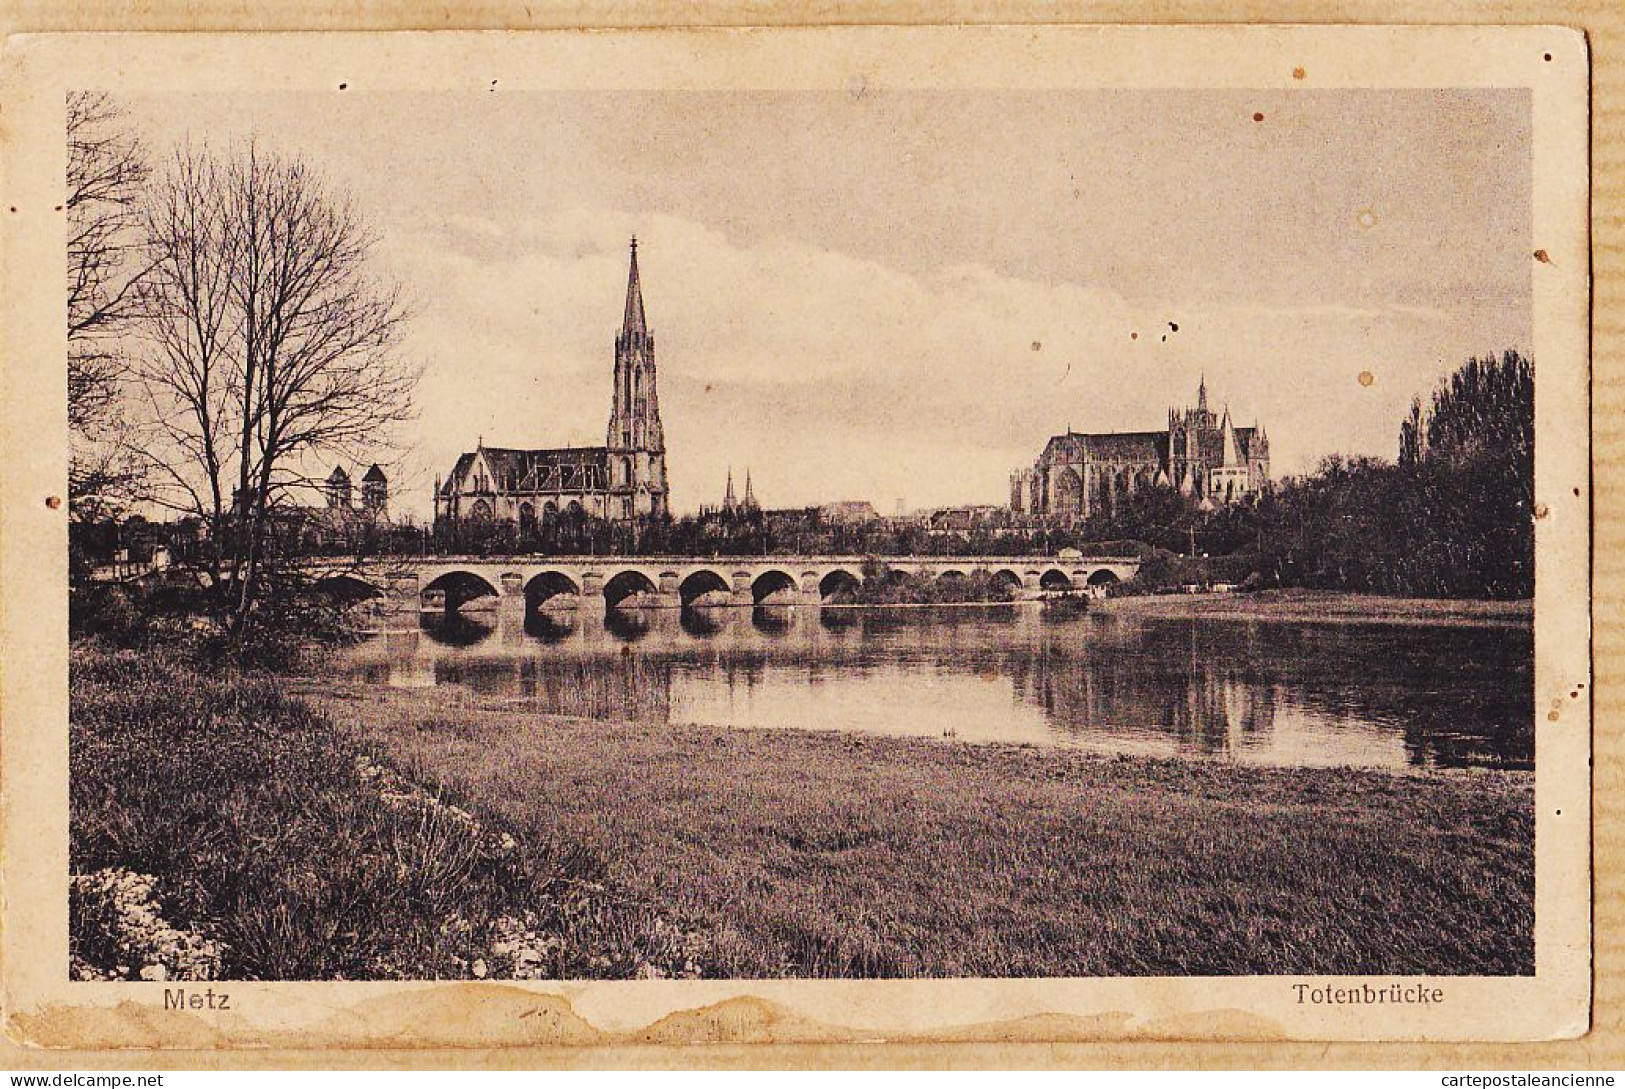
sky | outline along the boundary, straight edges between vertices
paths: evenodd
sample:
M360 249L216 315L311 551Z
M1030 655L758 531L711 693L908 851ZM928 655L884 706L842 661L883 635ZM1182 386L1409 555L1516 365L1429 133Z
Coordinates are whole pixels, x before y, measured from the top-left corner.
M675 511L719 501L730 465L768 507L865 498L882 510L1007 501L1009 472L1032 463L1052 433L1163 428L1169 408L1191 404L1204 374L1214 408L1268 428L1275 476L1305 472L1328 453L1391 456L1408 402L1469 357L1531 345L1530 102L1523 90L885 91L842 92L623 92L166 95L125 100L158 167L184 141L228 152L248 143L303 158L349 199L377 236L373 257L378 277L399 282L414 312L401 350L423 370L416 419L377 454L392 469L392 509L426 516L433 479L476 443L529 447L603 444L632 234L655 346Z

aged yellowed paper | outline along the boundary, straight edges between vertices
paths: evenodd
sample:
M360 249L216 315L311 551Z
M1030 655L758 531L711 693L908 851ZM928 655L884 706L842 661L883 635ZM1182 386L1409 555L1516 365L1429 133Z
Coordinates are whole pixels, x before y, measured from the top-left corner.
M1564 28L829 27L500 35L18 37L6 52L6 1009L12 1032L35 1046L595 1046L738 1041L1549 1040L1585 1033L1591 1012L1587 44ZM542 928L525 918L424 973L460 981L359 982L350 966L270 984L199 929L176 940L214 966L177 979L174 964L72 961L68 902L129 870L70 864L69 632L71 445L61 391L75 344L62 319L71 111L89 93L111 101L161 160L206 165L242 196L219 215L220 252L242 255L259 176L233 163L295 164L349 195L413 300L399 314L351 308L352 357L389 342L412 366L369 370L364 391L318 381L327 437L277 465L291 509L327 511L289 554L300 577L381 591L386 638L301 692L340 720L356 698L379 704L356 729L432 731L452 717L522 768L532 715L615 723L582 732L578 776L633 758L660 774L727 749L720 775L797 776L796 761L851 765L845 809L810 803L808 826L758 860L794 903L804 855L832 868L848 898L811 897L802 942L754 960L748 904L704 918L679 890L682 948L632 962L573 963L545 982ZM1404 575L1348 574L1394 542L1374 537L1317 575L1401 604L1313 597L1277 519L1232 542L1221 529L1327 478L1326 455L1398 457L1400 472L1495 444L1451 433L1447 397L1407 454L1404 408L1485 351L1486 384L1532 382L1532 573L1481 549L1455 522L1393 554ZM1029 805L1157 806L1196 831L1179 843L1142 824L1144 856L1100 871L1171 870L1173 884L1132 884L1124 940L1079 941L1126 925L1096 889L1075 817L1015 826L1012 843L895 930L863 902L892 876L854 831L917 788L876 794L877 767L1012 814ZM1288 820L1285 843L1234 844L1235 831L1323 790L1348 791L1344 809L1409 809L1480 869L1400 855L1393 889L1335 883L1339 851L1381 873L1381 823L1326 842ZM489 823L503 779L484 772L411 784L438 750L382 747L361 778L414 806L448 785ZM1266 848L1316 872L1308 911L1350 912L1347 955L1306 947L1297 905L1259 902L1275 877L1235 867ZM177 355L163 306L196 306L196 280L166 295L146 280L132 370L150 408ZM1189 539L1115 550L1099 531L1128 525L1162 495ZM166 537L166 561L198 560L254 502L229 495L193 551ZM355 556L355 511L385 512L410 542ZM938 624L899 605L969 605L981 586L1012 612ZM883 836L950 851L928 801ZM956 899L1002 886L1004 902L946 931ZM319 372L341 295L306 312ZM194 436L171 410L162 424L169 471ZM148 522L192 510L157 486L142 498ZM859 616L860 668L841 674L846 617ZM368 453L372 425L399 425L394 460ZM415 410L353 423L410 385ZM1533 861L1533 891L1520 909L1514 890L1520 849ZM1220 860L1187 891L1175 860ZM1420 603L1478 597L1514 603L1476 611ZM768 805L780 793L738 790L722 806ZM1054 798L1032 785L1045 776L1090 787ZM1400 525L1444 517L1437 490ZM1145 593L1161 563L1180 601ZM581 790L614 825L614 792ZM1056 937L1020 924L1062 912ZM607 676L617 700L581 702ZM222 289L217 318L251 291Z

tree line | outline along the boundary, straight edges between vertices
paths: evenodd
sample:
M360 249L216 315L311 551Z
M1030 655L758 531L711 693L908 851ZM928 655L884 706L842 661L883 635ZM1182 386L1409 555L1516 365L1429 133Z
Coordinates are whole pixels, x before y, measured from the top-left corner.
M1219 557L1229 579L1267 586L1309 587L1407 596L1512 599L1532 597L1534 589L1534 370L1530 358L1510 350L1469 360L1439 384L1426 401L1418 396L1399 428L1395 460L1329 455L1309 474L1280 481L1254 503L1223 507L1210 513L1193 509L1168 490L1141 491L1112 513L1091 520L1083 534L1133 536L1165 553ZM1176 579L1176 565L1163 561L1152 569Z

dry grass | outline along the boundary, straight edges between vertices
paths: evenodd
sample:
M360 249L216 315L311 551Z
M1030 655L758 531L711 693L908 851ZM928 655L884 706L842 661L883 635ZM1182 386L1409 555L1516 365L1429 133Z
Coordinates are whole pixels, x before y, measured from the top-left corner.
M1533 780L1527 775L1478 773L1411 777L1341 770L1279 770L809 732L649 727L474 706L447 713L434 694L361 691L328 702L344 730L526 837L566 841L607 860L609 880L712 937L711 970L732 976L999 976L1330 973L1526 974L1533 971Z

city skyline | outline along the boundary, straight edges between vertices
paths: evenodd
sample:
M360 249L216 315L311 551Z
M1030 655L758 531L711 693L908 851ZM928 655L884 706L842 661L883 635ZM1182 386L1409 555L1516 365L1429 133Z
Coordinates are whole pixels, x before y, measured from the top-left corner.
M401 279L416 311L405 349L425 368L418 423L403 433L391 505L424 517L434 476L482 437L490 446L596 445L602 440L628 236L639 235L650 328L659 341L675 513L717 502L728 466L751 465L762 504L773 507L862 498L881 509L1006 502L1009 476L1052 433L1145 430L1194 397L1198 377L1247 424L1269 419L1278 476L1303 472L1328 453L1392 455L1405 407L1468 356L1529 346L1529 100L1519 91L1050 92L439 95L313 96L172 96L126 100L158 164L184 139L223 147L245 140L306 159L346 193L378 235L378 270Z

